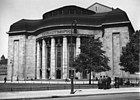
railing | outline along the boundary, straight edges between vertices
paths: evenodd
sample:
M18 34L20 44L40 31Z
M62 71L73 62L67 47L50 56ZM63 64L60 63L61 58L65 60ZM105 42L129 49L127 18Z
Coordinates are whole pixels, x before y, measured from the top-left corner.
M46 84L39 84L41 85L35 84L26 84L26 87L25 84L19 84L19 86L16 82L15 85L10 86L9 87L7 82L7 86L3 87L0 87L0 92L16 91L32 91L47 90L55 90L70 89L71 88L70 84L50 84L52 85ZM93 85L92 83L92 85L88 85L84 84L83 86L83 84L77 85L79 84L75 84L74 87L74 89L86 89L97 88L97 85Z

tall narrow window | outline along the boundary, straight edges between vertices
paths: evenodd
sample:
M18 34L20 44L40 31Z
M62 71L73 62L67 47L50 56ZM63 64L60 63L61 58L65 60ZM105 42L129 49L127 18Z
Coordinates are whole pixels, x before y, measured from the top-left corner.
M14 50L13 54L14 52L13 58L14 56L14 60L13 64L14 68L12 69L13 73L12 71L13 75L12 77L15 77L13 78L17 80L19 77L19 40L14 40L14 48L13 52Z
M47 68L50 68L50 47L48 45L47 50Z
M74 60L74 45L70 44L72 45L69 45L69 67L73 67L72 64Z
M61 79L61 73L62 67L61 69L62 63L62 45L61 44L62 42L60 38L57 39L56 52L56 79Z
M118 31L117 33L113 33L112 36L112 56L113 62L113 66L112 71L113 69L113 75L118 76L122 75L121 74L119 62L120 62L120 34Z
M61 63L62 51L62 47L61 46L57 46L57 67L61 68L59 67L61 67Z

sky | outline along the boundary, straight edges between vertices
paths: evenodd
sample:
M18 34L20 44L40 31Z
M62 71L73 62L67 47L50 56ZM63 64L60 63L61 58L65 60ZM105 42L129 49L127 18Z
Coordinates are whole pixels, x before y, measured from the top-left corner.
M62 7L68 5L74 5L79 6L85 8L87 8L96 2L100 3L107 6L115 8L119 8L125 11L127 14L135 30L140 30L140 0L0 0L0 57L4 54L7 59L8 55L8 34L5 33L9 31L11 25L16 22L22 19L41 19L43 14L46 12Z

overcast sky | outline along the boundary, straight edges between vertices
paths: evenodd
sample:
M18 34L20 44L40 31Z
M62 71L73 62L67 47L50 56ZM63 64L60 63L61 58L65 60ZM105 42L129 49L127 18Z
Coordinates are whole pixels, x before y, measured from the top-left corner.
M140 0L0 0L0 58L3 53L7 59L8 51L8 35L5 33L9 31L10 25L21 19L41 19L43 14L44 13L63 6L70 5L76 5L81 7L86 8L95 3L96 2L103 4L107 6L115 8L119 8L125 11L127 14L135 30L139 30L140 28Z

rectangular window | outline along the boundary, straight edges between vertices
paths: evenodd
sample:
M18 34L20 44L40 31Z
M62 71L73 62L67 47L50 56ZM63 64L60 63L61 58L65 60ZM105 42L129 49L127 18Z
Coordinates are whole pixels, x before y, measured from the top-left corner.
M74 45L69 45L69 67L72 67L72 64L74 60L74 47L75 49Z
M57 67L61 67L61 63L62 51L62 47L61 46L57 46Z
M120 58L120 34L118 31L117 33L113 33L112 36L112 54L113 66L112 71L113 69L113 75L118 76L120 76L121 75L120 70L120 64L119 66Z
M11 77L15 77L17 80L19 76L19 40L14 40L14 46L13 55L14 59L13 64L14 68L12 70L13 76Z
M50 68L50 47L47 47L47 68Z

